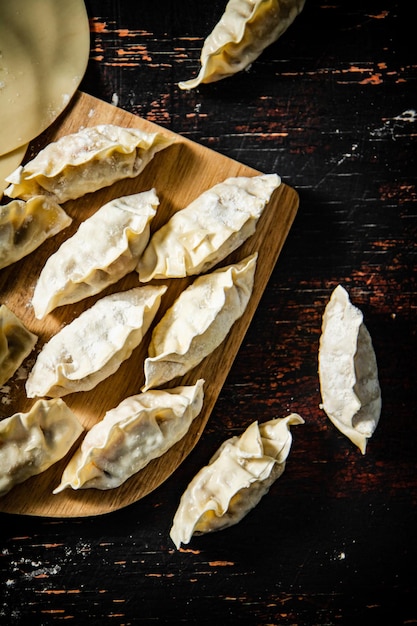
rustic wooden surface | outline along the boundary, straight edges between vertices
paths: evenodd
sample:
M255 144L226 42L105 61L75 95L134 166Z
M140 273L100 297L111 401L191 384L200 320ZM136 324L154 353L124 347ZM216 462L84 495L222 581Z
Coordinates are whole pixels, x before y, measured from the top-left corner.
M71 305L59 307L41 321L36 319L30 302L40 271L48 257L79 228L80 224L101 207L115 198L155 188L160 201L157 212L150 225L151 234L167 221L176 210L185 207L202 193L228 177L258 175L257 171L210 149L83 92L77 91L65 114L29 147L28 160L45 145L81 128L105 123L137 128L145 132L158 132L172 138L172 145L157 153L142 173L133 179L129 178L62 205L72 220L71 226L48 240L29 256L3 270L0 274L0 298L38 339L34 350L16 375L2 387L1 418L30 410L34 401L26 397L25 385L28 373L41 349L51 337L105 295L140 286L137 271L131 272L98 294ZM203 407L185 436L165 454L153 461L117 489L103 491L92 489L74 491L69 488L54 496L53 489L58 486L71 453L48 470L20 484L0 499L0 512L67 517L79 517L107 513L131 504L148 494L170 476L196 444L203 431L265 289L296 214L299 202L298 195L290 186L281 183L272 195L257 223L256 232L222 262L222 267L241 261L256 252L258 256L252 293L243 315L235 322L223 344L184 376L173 380L168 386L193 385L200 379L205 380ZM127 397L138 394L145 383L143 364L147 356L150 337L153 328L183 290L192 283L195 277L154 282L167 288L149 331L128 359L122 363L116 372L89 391L65 395L63 399L87 430Z
M413 26L407 5L394 0L321 3L307 0L304 11L283 37L243 74L189 93L178 90L177 83L197 73L200 44L222 12L225 3L157 0L151 3L88 0L91 23L91 58L82 89L259 170L277 173L301 195L299 213L203 436L192 453L168 481L140 502L105 516L71 520L2 515L0 624L45 624L66 622L77 624L243 624L288 626L401 625L416 623L417 558L416 393L416 131L417 127L416 66ZM226 437L242 431L254 419L264 420L297 410L307 423L294 429L294 442L285 473L254 511L235 528L194 539L188 547L176 552L168 534L178 500L187 483ZM322 312L333 287L342 282L363 312L377 353L383 398L381 421L364 457L331 425L318 406L317 350Z

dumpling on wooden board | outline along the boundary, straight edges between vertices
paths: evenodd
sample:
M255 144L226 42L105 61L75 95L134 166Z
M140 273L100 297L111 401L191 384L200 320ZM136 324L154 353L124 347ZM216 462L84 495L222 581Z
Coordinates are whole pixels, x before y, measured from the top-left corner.
M368 440L373 434L379 422L382 404L376 357L369 332L363 322L363 313L351 303L347 291L339 284L333 292L324 312L319 348L319 376L323 410L336 427L345 435L365 454Z
M28 413L17 413L0 421L0 496L5 495L14 486L46 470L55 463L63 458L69 451L84 429L74 414L60 398L51 400L37 400Z
M188 544L194 534L202 534L224 529L236 524L254 508L284 471L292 442L291 426L305 423L298 414L293 413L284 418L279 418L260 424L256 420L238 437L233 437L225 441L207 465L200 470L185 489L174 517L170 535L178 550L182 544Z
M257 223L273 192L281 184L281 180L277 174L262 174L254 177L231 177L205 191L185 208L178 211L158 230L153 234L149 243L139 261L137 269L142 283L155 279L175 278L201 274L211 269L239 246L255 232Z
M3 191L8 197L26 199L37 194L52 195L59 202L76 199L86 194L108 186L124 178L132 178L138 176L158 152L174 143L174 138L159 132L150 133L134 128L126 128L110 124L103 124L92 127L81 128L78 132L66 135L48 145L38 153L36 157L17 169L5 179L11 184Z
M201 68L198 75L193 79L179 83L180 89L191 89L196 87L201 83L208 83L220 80L245 69L260 56L264 49L275 41L284 33L304 7L305 0L229 0L221 18L205 41L200 56Z
M28 355L31 353L38 339L37 335L29 331L22 322L5 304L0 306L0 386L12 377Z
M129 358L135 348L139 345L153 320L160 305L161 299L168 287L164 286L141 286L103 297L71 322L66 325L43 346L31 371L26 382L26 393L29 398L46 396L53 397L61 397L70 393L89 390L116 371L122 362Z
M21 200L13 200L7 204L0 206L0 269L10 265L26 256L35 250L47 239L53 236L71 224L72 220L60 206L54 200L43 195L37 195L27 201Z
M257 259L257 252L239 262L198 277L193 283L180 294L153 330L144 365L145 383L143 390L159 386L189 371L217 348L226 337L235 321L243 315L252 293Z
M115 408L107 412L102 420L91 428L65 469L60 484L53 492L57 494L66 488L79 489L95 488L105 490L117 487L142 469L152 460L161 456L187 433L192 422L202 409L204 397L203 386L205 381L200 378L194 386L181 386L173 389L161 390L153 390L126 398Z
M41 319L56 307L76 302L98 293L135 269L139 258L148 243L150 232L150 223L155 215L159 200L154 189L147 191L114 199L101 207L89 218L82 222L74 235L62 243L56 252L49 257L41 272L33 294L32 303L37 318Z

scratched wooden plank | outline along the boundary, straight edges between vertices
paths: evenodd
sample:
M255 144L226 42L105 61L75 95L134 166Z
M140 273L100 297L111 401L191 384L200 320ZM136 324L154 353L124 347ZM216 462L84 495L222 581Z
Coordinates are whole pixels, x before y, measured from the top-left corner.
M300 210L260 305L221 393L203 438L174 476L139 503L100 520L48 521L1 515L2 529L3 618L7 624L29 616L34 621L55 621L73 616L73 622L150 623L194 623L307 625L403 626L417 622L415 599L417 575L415 438L417 423L415 395L417 282L416 123L412 113L407 122L405 112L415 110L416 59L411 47L414 24L404 3L364 1L322 3L308 0L297 24L244 75L185 96L174 85L198 64L197 45L221 3L199 3L156 0L143 11L142 3L89 0L89 7L98 22L110 24L109 34L92 33L93 42L102 41L106 62L91 60L87 92L110 101L115 92L121 105L260 170L278 171L300 193ZM227 436L238 433L254 417L268 419L290 409L298 409L307 423L296 431L286 471L261 504L235 528L194 540L178 554L167 536L182 489ZM383 416L365 457L358 456L318 409L317 344L321 314L334 285L343 280L364 312L377 352L383 391ZM152 64L145 57L134 67L121 66L114 51L141 43L154 54ZM119 35L118 29L133 31L132 37Z

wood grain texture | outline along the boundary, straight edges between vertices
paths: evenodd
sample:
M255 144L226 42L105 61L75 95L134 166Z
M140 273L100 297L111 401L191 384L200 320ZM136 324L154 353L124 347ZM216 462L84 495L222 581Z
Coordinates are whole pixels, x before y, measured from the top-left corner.
M301 196L297 216L203 434L188 457L165 483L137 503L108 515L79 519L51 519L3 514L0 559L3 585L0 623L61 623L65 620L79 624L209 624L261 626L408 626L417 622L417 481L416 466L417 408L415 386L417 363L417 171L416 56L413 48L414 26L408 6L395 0L357 0L326 3L310 0L291 28L247 71L229 80L183 94L175 85L198 71L199 46L225 6L223 0L197 4L192 0L156 0L146 7L137 1L88 0L92 31L92 52L83 90L120 106L257 170L278 173ZM170 525L183 489L227 436L238 434L255 418L262 420L283 416L290 410L298 411L307 422L296 430L285 473L260 503L239 525L219 533L196 538L178 553L169 538ZM322 313L332 290L340 282L348 288L353 302L362 309L377 355L383 400L381 420L364 457L336 430L321 411L317 372L317 350Z
M154 124L78 91L69 108L56 124L29 151L36 152L46 144L83 127L107 123L154 132L158 130L174 138L175 144L158 153L142 174L133 179L127 179L75 201L67 202L63 206L73 220L71 227L49 240L30 256L2 271L0 278L1 299L39 339L31 361L50 338L105 294L118 292L139 285L137 272L130 273L110 288L76 304L60 307L41 321L36 320L30 301L41 267L52 252L78 228L81 222L113 198L139 192L155 187L161 203L151 225L152 233L163 224L178 210L185 207L205 190L231 176L253 176L259 172L181 137L159 128ZM0 500L0 510L11 513L65 517L101 514L123 507L141 498L157 487L177 468L197 442L203 431L280 253L298 208L298 194L286 185L281 185L273 194L257 225L256 233L225 260L221 266L241 260L254 252L259 252L253 292L242 318L236 321L224 342L200 364L182 378L175 379L169 386L192 385L201 378L205 381L203 408L184 438L164 454L116 489L102 491L93 489L75 491L68 489L54 496L51 491L58 485L69 455L45 472L16 487ZM104 416L105 412L115 407L125 398L139 393L144 383L143 365L152 328L183 290L192 283L195 277L153 282L168 285L155 320L145 338L131 356L118 368L117 372L90 391L66 395L63 399L87 430ZM25 396L25 379L20 372L8 384L8 403L1 408L5 416L28 411L34 402Z

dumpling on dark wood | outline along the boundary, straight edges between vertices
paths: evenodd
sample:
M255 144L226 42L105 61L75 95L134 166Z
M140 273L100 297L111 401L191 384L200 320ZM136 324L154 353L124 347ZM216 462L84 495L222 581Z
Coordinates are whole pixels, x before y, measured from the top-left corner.
M178 86L182 89L191 89L196 87L201 83L207 83L214 82L227 77L245 69L258 58L264 49L275 41L284 33L304 7L305 0L229 0L221 18L205 41L200 56L201 68L196 78L180 82Z
M319 377L323 409L333 424L357 446L365 454L368 440L373 434L379 422L382 404L376 357L369 332L363 322L363 313L351 303L347 291L339 284L333 292L324 312L319 349Z
M291 426L305 423L298 414L293 413L284 418L279 418L260 424L256 420L247 428L242 435L226 440L212 458L207 466L203 467L190 482L182 496L173 520L170 535L178 550L182 544L188 544L194 534L202 534L224 529L238 523L252 509L256 506L272 485L283 473L292 443Z

